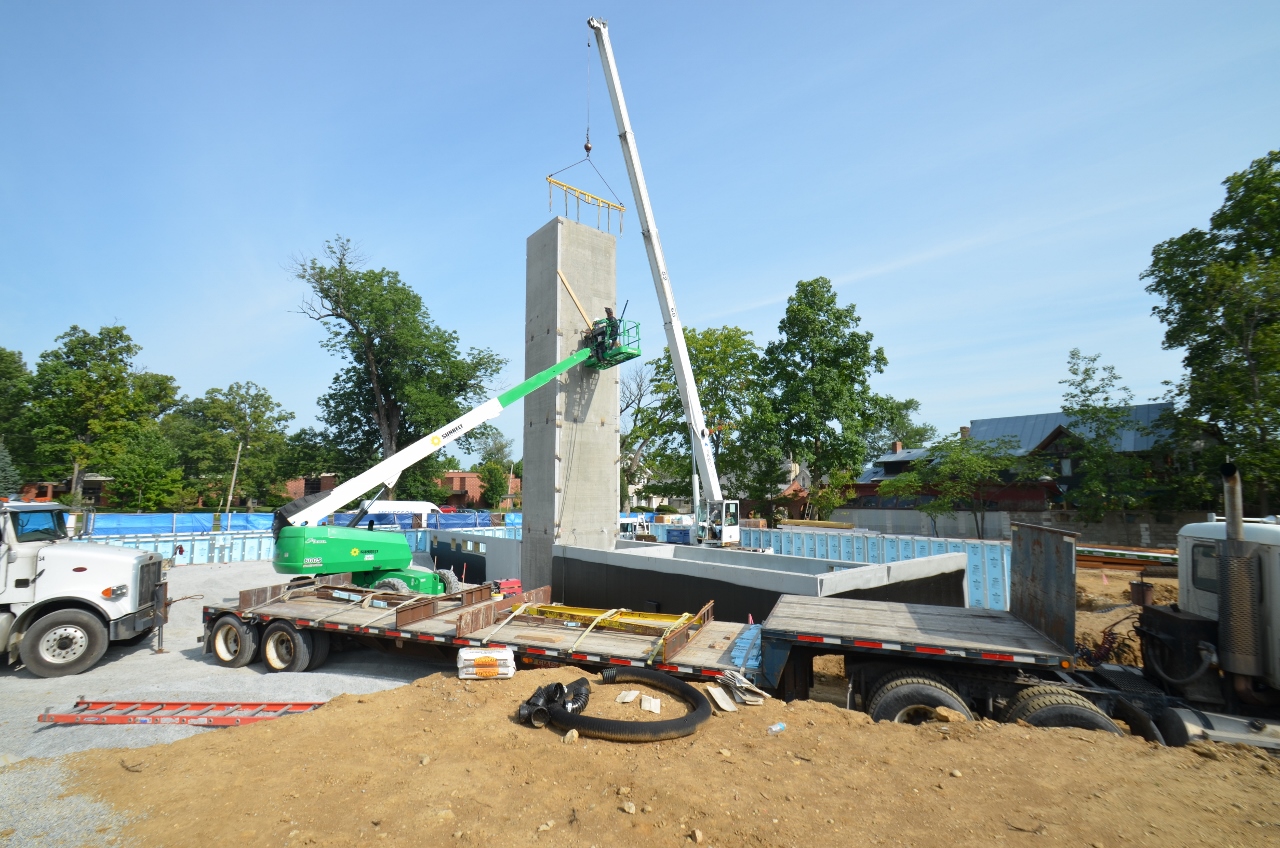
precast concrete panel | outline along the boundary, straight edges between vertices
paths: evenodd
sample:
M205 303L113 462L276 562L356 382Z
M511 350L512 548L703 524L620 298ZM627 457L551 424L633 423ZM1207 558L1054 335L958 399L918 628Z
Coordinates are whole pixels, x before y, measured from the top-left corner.
M618 531L619 484L618 369L604 371L579 366L524 399L523 541L521 548L521 579L527 587L553 585L552 548L556 543L601 550L612 550ZM525 375L529 377L579 350L588 327L562 281L562 274L591 320L604 317L604 307L616 308L616 238L591 227L558 216L526 239L526 283Z

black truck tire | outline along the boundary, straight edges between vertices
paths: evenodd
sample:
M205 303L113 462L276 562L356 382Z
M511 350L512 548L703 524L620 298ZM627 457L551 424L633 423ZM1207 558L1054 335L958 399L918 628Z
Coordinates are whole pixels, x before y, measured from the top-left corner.
M1066 696L1058 694L1045 694L1027 700L1023 706L1022 720L1035 727L1068 727L1109 732L1119 736L1124 735L1118 726L1093 704L1077 696Z
M931 719L937 707L945 707L959 712L969 720L974 719L963 699L943 679L924 672L914 671L905 671L889 675L877 684L876 690L868 701L867 712L874 721L890 721L898 723L917 724Z
M1056 685L1047 684L1028 687L1020 691L1007 705L1000 715L999 721L1007 723L1014 722L1025 715L1025 706L1030 700L1043 695L1058 695L1073 698L1091 707L1094 706L1086 699L1069 689Z
M250 664L258 658L260 639L257 627L247 623L233 615L224 615L216 621L210 631L211 649L216 659L221 665L231 668L240 668Z
M307 670L312 659L314 643L311 631L298 629L286 621L274 621L269 624L264 632L262 646L262 658L268 672L301 672Z
M19 644L19 655L26 668L41 678L59 677L82 673L97 663L106 651L109 641L108 629L95 614L80 609L63 609L46 614L27 627Z
M313 645L311 659L306 670L311 671L319 668L327 661L331 646L331 638L329 632L318 631L308 631L312 638Z

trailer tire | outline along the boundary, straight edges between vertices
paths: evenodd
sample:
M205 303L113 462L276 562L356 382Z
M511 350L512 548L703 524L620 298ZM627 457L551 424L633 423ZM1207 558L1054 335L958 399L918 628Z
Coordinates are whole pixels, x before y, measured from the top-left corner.
M1015 697L1011 699L999 717L999 721L1006 723L1012 723L1025 716L1025 705L1032 699L1045 695L1056 695L1073 698L1091 707L1093 706L1087 699L1071 690L1057 685L1036 685L1019 691Z
M108 629L97 616L82 609L68 608L49 613L37 619L25 631L19 646L19 655L26 668L41 678L60 677L82 673L96 664L106 651L109 641Z
M1028 724L1037 727L1069 727L1090 730L1104 731L1120 736L1124 735L1118 726L1094 705L1086 700L1074 695L1047 694L1032 698L1025 702L1021 718Z
M435 573L442 579L444 594L451 594L460 591L461 587L461 582L455 573L450 569L437 569Z
M307 670L312 659L314 644L312 633L307 630L299 630L286 621L277 620L268 625L263 635L262 648L262 658L268 672L301 672Z
M373 587L375 590L379 590L401 594L414 594L404 579L394 578L386 578L375 583Z
M239 668L249 665L258 658L260 642L258 628L254 625L246 623L235 615L224 615L216 621L210 631L210 640L215 658L221 665L231 668Z
M313 645L311 659L305 670L311 671L319 668L327 661L331 646L331 638L329 633L324 631L309 631L312 638Z
M973 719L972 713L959 695L941 678L913 670L890 675L879 682L868 703L867 712L874 721L889 721L897 723L917 724L930 719L938 707L945 707L959 712L969 720Z

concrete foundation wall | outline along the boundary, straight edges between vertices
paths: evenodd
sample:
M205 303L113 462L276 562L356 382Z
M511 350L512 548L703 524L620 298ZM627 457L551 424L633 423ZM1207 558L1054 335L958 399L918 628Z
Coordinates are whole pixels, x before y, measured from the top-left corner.
M555 546L552 599L569 605L605 608L625 607L636 610L668 613L695 612L708 601L714 600L716 619L745 621L748 615L762 622L783 593L820 597L842 597L964 607L964 555L946 554L885 565L862 565L833 572L818 560L683 546L633 544L622 540L615 551L593 551L566 546Z
M618 469L619 446L617 369L602 371L580 366L524 399L523 478L523 543L521 549L521 579L527 588L551 584L552 546L559 543L600 550L611 550L617 535L619 498ZM605 306L616 309L616 239L611 235L558 216L528 238L526 250L525 376L531 376L579 350L587 326L556 272L564 275L590 319L603 318Z
M1012 536L1012 522L1058 527L1080 534L1076 544L1117 545L1139 547L1176 548L1177 531L1186 524L1205 521L1207 512L1180 512L1165 514L1137 513L1110 513L1099 523L1078 522L1075 510L1054 510L1041 512L987 512L985 538L1009 540ZM831 520L855 524L859 528L887 534L934 536L935 532L929 517L915 510L901 509L869 509L839 508L832 513ZM953 538L978 538L973 518L967 513L959 513L955 516L939 518L936 523L937 536Z

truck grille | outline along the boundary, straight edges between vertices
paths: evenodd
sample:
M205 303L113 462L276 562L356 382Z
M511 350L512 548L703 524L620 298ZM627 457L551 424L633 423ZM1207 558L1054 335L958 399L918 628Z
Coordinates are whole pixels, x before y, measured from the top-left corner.
M162 561L158 558L141 564L139 571L137 598L137 604L139 609L147 607L153 603L155 586L160 582Z

